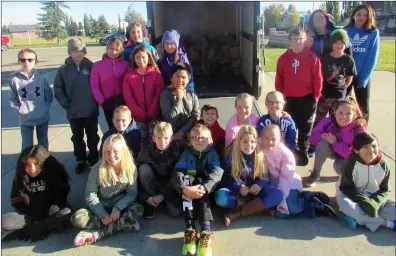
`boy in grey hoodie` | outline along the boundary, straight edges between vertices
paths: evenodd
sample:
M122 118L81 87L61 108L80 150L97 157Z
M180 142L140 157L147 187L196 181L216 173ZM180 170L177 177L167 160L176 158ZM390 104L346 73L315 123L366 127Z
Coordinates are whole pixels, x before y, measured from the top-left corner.
M87 52L84 42L78 38L73 38L68 41L68 53L70 56L65 60L65 64L60 67L54 82L54 91L55 97L59 103L67 112L67 117L69 121L72 132L72 139L77 164L75 169L76 173L81 173L84 169L87 159L92 167L98 161L99 153L97 148L99 143L98 126L98 121L99 109L91 91L89 79L93 63L85 56ZM87 137L87 142L89 150L88 157L86 154L86 144L84 140L84 130Z
M38 143L48 150L48 123L50 118L49 109L53 100L53 95L47 78L34 70L34 66L38 62L36 53L30 49L23 49L18 54L18 61L21 65L21 70L16 71L10 82L9 101L9 105L19 113L19 121L21 130L22 142L22 150L27 147L33 145L33 135L35 126Z

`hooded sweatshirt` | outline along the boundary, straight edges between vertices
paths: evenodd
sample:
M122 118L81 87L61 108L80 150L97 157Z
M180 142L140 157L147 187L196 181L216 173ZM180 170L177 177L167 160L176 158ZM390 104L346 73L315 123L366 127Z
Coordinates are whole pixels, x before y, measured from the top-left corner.
M317 101L321 95L322 85L322 76L320 59L313 53L307 49L305 49L299 53L295 53L289 48L285 53L280 56L278 61L275 82L275 86L276 90L282 93L286 97L303 97L312 94Z
M101 60L97 62L93 65L90 77L90 84L93 95L98 104L103 106L104 111L111 111L121 105L124 105L122 86L124 76L128 69L129 63L120 55L118 58L114 59L109 58L105 53Z
M360 88L365 88L373 72L378 60L380 40L378 28L367 32L363 29L352 26L345 28L348 34L350 40L352 44L353 54L353 58L355 62L357 74L357 86Z
M181 100L176 99L174 92L173 86L168 86L161 92L160 99L160 105L162 117L163 121L170 123L172 126L174 133L181 131L186 134L191 130L197 120L199 119L200 115L199 101L197 96L195 93L185 89L183 99Z
M137 42L133 42L128 45L130 46L124 46L123 55L124 59L130 62L130 57L134 49L138 46L142 44L149 50L155 62L159 62L159 58L157 50L150 44L144 40L143 41L139 43ZM128 44L130 41L127 42L127 43Z
M151 67L147 67L145 74L140 74L137 70L133 68L129 68L127 72L124 77L123 84L123 93L126 104L131 111L133 116L136 121L146 123L156 120L159 113L159 98L164 86L163 80L160 71Z
M90 75L93 63L88 58L84 58L78 67L73 61L71 57L69 57L65 60L65 64L60 67L55 78L54 85L54 91L55 97L62 107L67 110L67 119L87 118L97 116L99 115L98 103L96 101L93 96L90 85Z
M340 179L339 190L345 195L355 202L358 203L365 213L371 217L377 217L379 210L387 200L390 193L390 168L383 158L381 154L369 164L365 163L357 154L352 153L346 161L343 167Z
M68 176L65 167L57 161L54 157L51 156L43 163L42 170L35 178L25 174L19 186L16 179L22 179L22 178L16 176L12 184L11 199L11 204L17 211L34 218L43 218L48 216L49 209L53 204L61 208L67 203L67 197L70 191L69 177ZM23 194L27 196L28 200L24 199Z
M15 72L10 82L9 101L9 105L19 113L19 119L20 125L36 126L48 122L50 118L49 110L53 100L53 94L48 81L47 78L36 71L34 71L33 76L29 78L20 70Z
M123 132L119 132L115 127L110 128L103 136L99 152L100 156L102 156L102 151L103 145L106 139L110 136L117 133L121 133L123 136L129 149L132 151L134 159L138 156L140 149L141 136L141 132L136 123L135 120L132 120L128 127Z

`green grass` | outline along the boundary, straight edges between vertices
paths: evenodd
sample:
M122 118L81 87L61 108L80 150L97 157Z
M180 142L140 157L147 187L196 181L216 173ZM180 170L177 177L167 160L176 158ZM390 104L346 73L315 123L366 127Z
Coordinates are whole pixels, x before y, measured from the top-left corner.
M377 65L375 69L377 71L386 71L395 72L395 40L389 40L385 41L381 41L380 48L380 54ZM266 72L276 72L276 66L278 59L286 50L282 48L271 48L269 47L265 49L265 60L266 62L264 67Z
M27 48L48 47L53 47L66 46L69 39L74 37L69 37L64 40L62 40L60 45L58 45L57 40L50 40L48 41L43 38L31 38L31 45L29 45L29 40L26 38L22 39L20 38L16 38L12 39L12 47L15 48ZM78 37L83 39L87 45L94 45L98 44L96 40L97 39L92 39L88 37Z

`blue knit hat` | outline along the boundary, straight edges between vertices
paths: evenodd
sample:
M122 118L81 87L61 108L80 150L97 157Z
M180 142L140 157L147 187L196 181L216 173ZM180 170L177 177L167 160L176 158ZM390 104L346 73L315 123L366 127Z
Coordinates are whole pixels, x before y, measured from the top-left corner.
M166 42L164 41L171 40L175 42L177 47L179 47L179 41L180 37L179 33L175 30L170 30L172 31L166 31L163 36L162 41L162 45Z

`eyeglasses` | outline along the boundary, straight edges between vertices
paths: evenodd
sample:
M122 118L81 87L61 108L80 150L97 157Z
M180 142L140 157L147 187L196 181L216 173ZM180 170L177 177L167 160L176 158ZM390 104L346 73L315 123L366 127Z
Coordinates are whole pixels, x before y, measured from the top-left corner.
M27 61L30 63L33 63L31 62L35 61L35 59L27 58L29 59L24 58L20 58L19 60L22 64L23 63Z
M208 137L200 136L190 136L191 139L195 141L204 141L202 142L208 141Z
M280 101L267 101L265 102L269 105L278 105L284 103Z

